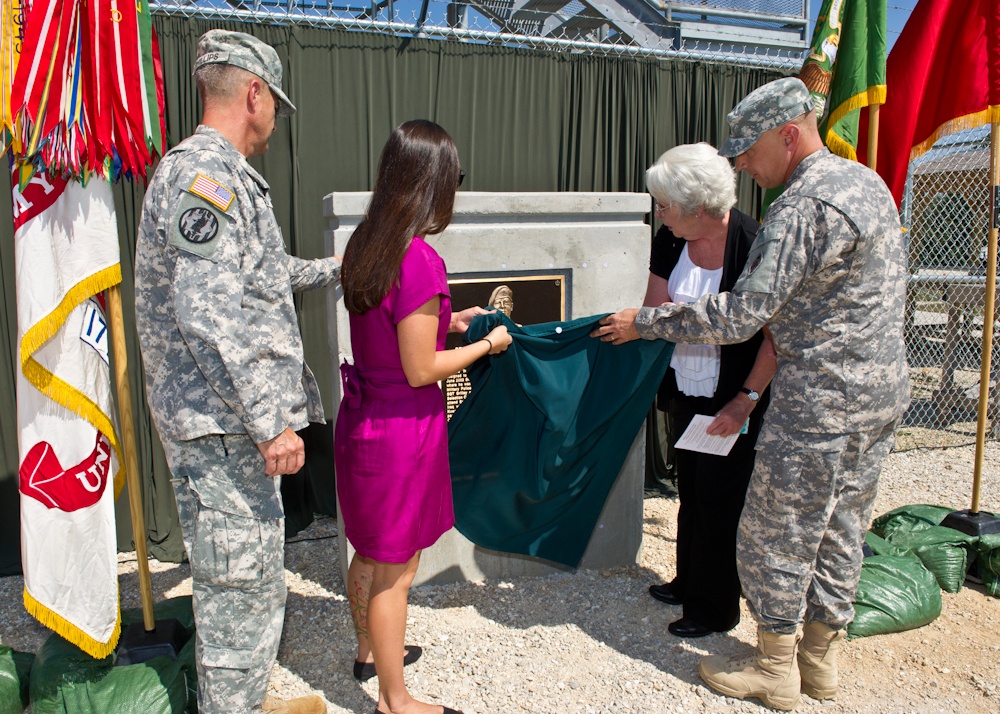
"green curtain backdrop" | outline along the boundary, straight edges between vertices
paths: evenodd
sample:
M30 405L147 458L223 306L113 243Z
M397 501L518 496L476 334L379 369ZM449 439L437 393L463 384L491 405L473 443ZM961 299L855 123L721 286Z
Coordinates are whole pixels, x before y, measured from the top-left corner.
M485 191L644 191L644 170L665 150L679 143L706 141L718 146L727 134L725 115L746 93L779 75L772 70L716 64L547 52L468 43L399 38L298 26L225 23L156 15L166 85L168 138L172 145L193 132L201 112L191 73L198 36L215 26L248 32L275 46L285 66L285 87L299 111L291 120L279 122L266 156L252 161L270 183L275 211L290 252L306 258L324 255L323 196L333 191L369 190L381 147L394 126L411 118L429 118L443 125L455 138L467 177L463 189ZM165 462L145 405L137 343L132 322L132 270L134 235L143 193L140 182L116 186L124 281L122 286L145 513L151 554L166 561L181 558L182 548ZM0 282L4 304L0 314L0 498L0 574L20 570L17 488L17 442L15 412L16 325L10 193L0 190ZM290 519L307 523L312 510L333 514L333 480L329 429L313 429L307 436L311 453L304 477L286 484ZM319 378L328 414L333 411L325 295L311 294L297 299L307 359ZM750 181L740 179L740 206L753 213L760 199ZM120 547L132 548L125 502L119 504Z

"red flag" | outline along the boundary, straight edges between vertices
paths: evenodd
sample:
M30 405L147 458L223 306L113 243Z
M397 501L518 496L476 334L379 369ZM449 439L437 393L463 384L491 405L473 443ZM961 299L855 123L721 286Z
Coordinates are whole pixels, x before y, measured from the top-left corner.
M60 119L60 106L64 85L64 69L73 17L72 10L56 0L50 0L46 3L39 2L25 18L25 37L19 69L13 81L11 103L16 118L18 112L23 111L32 124L31 151L35 150L42 136L48 133Z
M115 107L115 121L116 147L122 160L124 171L145 173L145 166L153 162L148 152L144 129L143 94L145 90L141 78L137 9L134 0L110 0L112 22L105 22L113 49L107 69L111 70L111 86L117 90L110 93Z
M995 0L919 0L888 57L886 71L887 99L881 110L877 169L891 190L898 206L902 199L909 162L928 150L941 136L1000 120L1000 3ZM862 122L858 149L859 161L867 163L867 120Z
M163 70L158 38L155 28L151 26L151 36L154 72L159 128L159 144L154 147L157 154L163 156L167 147L167 137L165 117L165 104Z
M85 41L83 43L84 84L89 100L86 105L90 132L87 143L87 159L89 168L95 170L103 164L105 158L113 153L113 109L110 96L114 86L104 77L104 66L108 61L108 49L103 45L100 31L102 27L100 20L103 12L110 18L110 7L105 3L94 0L85 5L81 11L84 16L83 28Z
M0 121L18 141L5 134L5 138L21 148L17 157L33 168L86 181L93 171L116 180L119 173L144 175L153 158L150 152L162 149L162 106L152 106L162 98L162 71L158 75L146 0L34 0L26 12L23 49L11 87L10 101L0 103L2 112L10 105L12 125L4 115ZM3 23L4 47L13 28ZM18 185L22 188L31 173L27 171Z

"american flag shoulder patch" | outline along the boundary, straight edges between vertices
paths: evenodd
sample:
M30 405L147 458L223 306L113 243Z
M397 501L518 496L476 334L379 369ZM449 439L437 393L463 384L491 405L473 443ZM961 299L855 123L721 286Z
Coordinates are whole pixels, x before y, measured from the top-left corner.
M221 209L226 212L234 199L233 192L212 179L199 173L189 188L189 192L202 198Z

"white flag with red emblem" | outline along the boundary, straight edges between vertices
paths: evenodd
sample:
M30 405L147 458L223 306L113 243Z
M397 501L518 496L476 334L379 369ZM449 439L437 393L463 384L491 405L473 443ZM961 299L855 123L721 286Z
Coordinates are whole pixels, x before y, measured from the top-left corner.
M114 501L125 475L113 421L108 356L108 335L102 291L121 281L115 211L110 185L95 175L86 185L37 172L20 191L15 169L13 184L18 331L17 413L19 432L19 482L25 607L34 617L97 659L107 656L117 644L120 629Z

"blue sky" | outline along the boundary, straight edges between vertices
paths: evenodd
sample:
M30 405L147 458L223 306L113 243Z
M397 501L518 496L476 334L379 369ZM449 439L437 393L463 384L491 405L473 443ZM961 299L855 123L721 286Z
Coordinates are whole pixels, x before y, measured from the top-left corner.
M887 41L890 51L895 41L898 37L917 0L888 0L887 13ZM810 0L811 24L815 26L816 18L823 3L822 0Z

